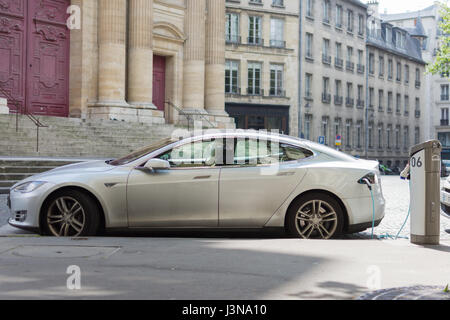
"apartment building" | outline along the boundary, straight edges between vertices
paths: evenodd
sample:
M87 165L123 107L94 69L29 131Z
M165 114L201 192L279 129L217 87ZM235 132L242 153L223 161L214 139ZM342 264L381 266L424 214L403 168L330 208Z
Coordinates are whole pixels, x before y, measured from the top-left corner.
M303 0L302 32L303 41L301 65L302 73L302 104L301 108L302 132L304 138L314 141L323 140L326 145L354 155L363 155L364 147L364 125L366 44L365 43L367 6L359 1L353 0ZM336 136L341 136L341 146L336 146Z
M235 119L237 128L248 129L256 129L277 130L294 136L298 134L298 89L299 5L298 1L276 0L226 0L226 22L225 79L225 104L227 113Z
M434 139L439 139L445 147L450 147L450 133L449 112L450 106L449 87L450 83L448 75L434 75L426 73L423 77L424 81L423 85L424 89L424 95L422 104L427 107L427 112L422 113L423 121L423 140ZM381 15L382 19L398 27L406 29L411 33L419 36L423 35L422 46L423 59L429 63L434 62L439 44L439 38L442 34L439 24L441 20L440 13L440 5L437 0L433 5L418 11L395 14L385 14Z

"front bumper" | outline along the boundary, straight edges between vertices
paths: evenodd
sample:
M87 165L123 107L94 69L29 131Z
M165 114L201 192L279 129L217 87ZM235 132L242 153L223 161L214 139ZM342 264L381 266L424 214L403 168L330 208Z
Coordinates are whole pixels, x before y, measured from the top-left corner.
M7 199L7 203L10 211L10 217L8 222L11 226L22 229L32 231L39 231L39 225L40 227L39 219L40 209L49 191L53 185L48 182L34 191L29 193L22 193L11 190Z

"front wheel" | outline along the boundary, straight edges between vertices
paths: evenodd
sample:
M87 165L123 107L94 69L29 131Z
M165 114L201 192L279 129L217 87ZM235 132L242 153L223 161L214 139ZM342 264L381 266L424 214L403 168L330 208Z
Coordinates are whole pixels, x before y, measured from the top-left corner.
M289 210L287 218L287 229L291 236L306 239L328 239L335 238L341 235L343 229L344 221L342 209L338 202L332 197L326 194L318 193L309 194L295 201Z
M45 230L48 235L59 237L68 237L91 236L96 235L99 226L100 216L99 209L92 199L87 195L81 192L74 190L64 190L54 195L48 200L44 210L45 216L43 220Z

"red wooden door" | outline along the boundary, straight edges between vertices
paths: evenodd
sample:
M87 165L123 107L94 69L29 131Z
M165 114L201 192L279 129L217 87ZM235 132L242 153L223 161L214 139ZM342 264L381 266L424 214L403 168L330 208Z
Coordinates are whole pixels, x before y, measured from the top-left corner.
M166 65L166 61L165 57L161 56L156 56L156 54L153 58L153 103L159 110L164 111L165 109L165 83Z
M22 111L25 103L25 77L26 55L26 43L27 25L26 21L27 15L27 0L2 0L0 3L0 86L8 95L13 97L18 103ZM10 111L17 112L16 106L12 104L10 100L8 100Z
M0 25L10 24L9 30L0 31L0 85L8 91L23 107L20 111L35 114L57 116L68 116L69 52L69 31L66 26L67 15L66 10L70 4L70 0L0 0Z

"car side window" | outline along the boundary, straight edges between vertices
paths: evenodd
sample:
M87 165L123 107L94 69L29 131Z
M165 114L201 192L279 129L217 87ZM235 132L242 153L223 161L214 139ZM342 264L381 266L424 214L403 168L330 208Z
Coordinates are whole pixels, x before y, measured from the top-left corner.
M165 160L169 162L172 168L185 168L206 167L210 167L215 166L216 150L216 144L214 140L208 141L198 141L178 146L163 154L158 157L160 159Z
M224 151L229 153L232 152L233 156L230 161L226 161L226 165L241 165L248 166L267 165L285 162L302 160L314 156L313 152L307 149L292 145L278 142L278 141L263 140L244 138L234 139L234 144L230 143L227 143L227 147ZM229 147L234 145L234 151ZM226 159L230 159L230 157L226 155Z

